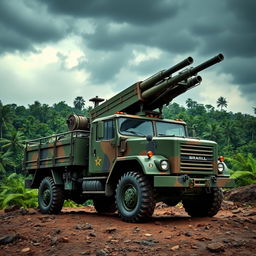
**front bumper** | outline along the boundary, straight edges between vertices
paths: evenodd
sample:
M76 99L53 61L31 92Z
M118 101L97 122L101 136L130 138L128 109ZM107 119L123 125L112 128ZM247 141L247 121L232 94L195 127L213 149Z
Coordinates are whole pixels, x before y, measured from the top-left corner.
M187 175L183 175L181 176L154 176L154 187L182 187L186 188L205 187L212 187L227 188L231 188L235 186L235 180L227 177L218 177L214 176L203 178L192 178Z

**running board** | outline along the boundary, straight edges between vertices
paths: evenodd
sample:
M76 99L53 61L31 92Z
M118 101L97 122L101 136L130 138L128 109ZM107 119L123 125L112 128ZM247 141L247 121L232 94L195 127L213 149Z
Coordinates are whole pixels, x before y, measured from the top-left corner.
M86 194L105 194L105 191L84 191L81 193Z

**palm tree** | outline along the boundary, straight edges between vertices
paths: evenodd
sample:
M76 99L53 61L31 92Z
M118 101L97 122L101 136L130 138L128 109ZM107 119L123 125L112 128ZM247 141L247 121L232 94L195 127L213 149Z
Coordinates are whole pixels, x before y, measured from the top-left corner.
M190 109L196 106L197 104L197 102L192 100L191 98L188 98L186 101L187 108L191 108Z
M5 148L7 148L9 152L11 152L15 154L22 151L24 147L24 144L25 138L22 132L18 131L13 131L8 134L7 138L4 138L0 140L1 144L3 144L2 146L3 150Z
M203 133L203 136L205 139L209 139L214 141L218 141L220 139L221 135L222 131L221 133L221 128L219 124L215 122L207 124L206 129Z
M12 152L9 151L5 152L0 151L0 175L6 173L8 169L8 168L12 168L15 167L15 164L11 157L12 153Z
M256 159L254 159L252 154L250 153L246 156L241 153L237 153L234 158L228 158L232 165L232 177L237 179L237 184L240 185L247 185L252 183L256 183Z
M205 107L208 111L210 111L214 110L214 107L212 105L208 104L206 104Z
M3 136L3 127L6 127L7 123L10 122L11 116L11 110L9 106L7 105L4 106L0 100L0 138L4 137Z
M75 108L79 110L82 110L83 109L85 105L85 101L82 96L77 96L74 101L73 103Z
M223 107L227 108L227 102L226 98L225 98L221 96L221 97L218 98L217 103L217 107L220 107L222 112L223 108Z
M222 128L222 133L225 139L225 143L228 145L234 144L232 145L234 145L239 138L238 130L236 125L234 121L230 120L227 120L223 123Z

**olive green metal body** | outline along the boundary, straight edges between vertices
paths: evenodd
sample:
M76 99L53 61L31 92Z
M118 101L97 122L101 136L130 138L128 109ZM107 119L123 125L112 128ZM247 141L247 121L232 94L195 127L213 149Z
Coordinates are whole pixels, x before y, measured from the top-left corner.
M195 196L203 189L234 187L234 180L230 179L228 169L225 164L221 162L222 170L219 169L217 146L215 142L188 137L186 124L182 121L166 120L161 118L161 113L151 112L157 108L161 108L163 104L170 102L173 98L189 89L201 81L201 77L191 77L201 70L222 60L224 55L218 55L204 64L181 73L171 78L164 77L191 63L194 60L190 57L172 68L161 72L142 82L136 83L102 104L97 106L91 111L90 126L82 130L77 130L27 142L24 161L24 168L28 174L26 186L32 188L38 188L45 177L50 177L45 182L46 186L53 183L62 188L66 199L70 198L76 201L84 201L88 199L113 198L120 189L122 182L131 181L124 193L124 201L130 208L136 201L136 173L138 173L138 182L146 177L146 182L156 193L155 198L159 201L178 201ZM127 221L136 221L136 217ZM75 126L72 122L68 126Z

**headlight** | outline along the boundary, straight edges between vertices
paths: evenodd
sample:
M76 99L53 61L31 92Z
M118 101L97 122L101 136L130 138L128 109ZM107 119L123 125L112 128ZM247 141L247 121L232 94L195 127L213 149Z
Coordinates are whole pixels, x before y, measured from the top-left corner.
M163 171L167 171L169 166L168 167L168 162L165 160L163 160L160 162L160 166Z
M218 163L218 172L222 174L224 170L224 164L222 163Z

